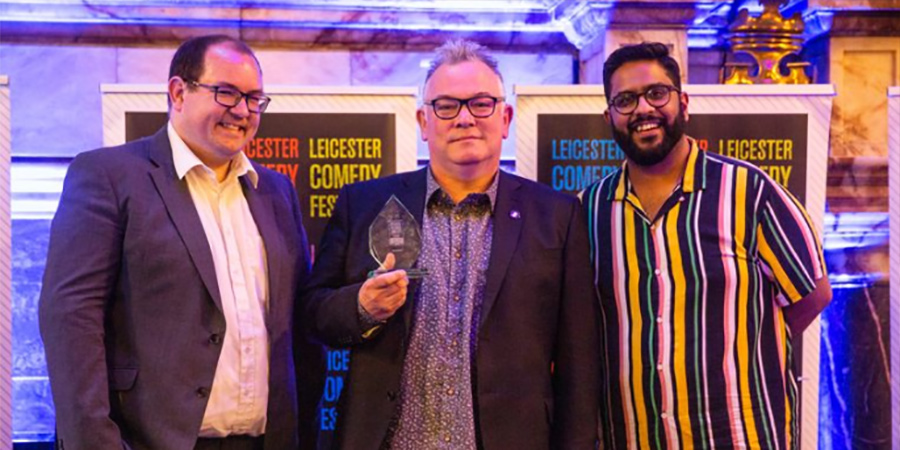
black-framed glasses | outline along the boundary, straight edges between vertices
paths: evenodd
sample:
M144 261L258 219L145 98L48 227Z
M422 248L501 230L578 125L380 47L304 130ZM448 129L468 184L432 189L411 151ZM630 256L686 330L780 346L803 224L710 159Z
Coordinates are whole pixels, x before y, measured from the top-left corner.
M678 88L668 85L658 84L649 87L643 93L626 92L622 92L611 99L608 103L614 109L621 114L626 115L632 114L637 108L641 97L645 98L648 104L656 108L660 108L666 106L670 100L670 92L681 92Z
M250 112L255 113L263 113L271 101L271 98L264 95L245 93L233 88L225 86L209 85L193 81L188 81L191 85L204 88L213 92L215 101L221 105L230 108L237 106L245 99Z
M449 97L443 97L435 99L426 103L432 107L436 116L441 119L446 120L457 118L464 104L472 116L478 118L486 118L491 116L495 111L498 102L504 101L504 97L482 96L477 96L467 99L460 99Z

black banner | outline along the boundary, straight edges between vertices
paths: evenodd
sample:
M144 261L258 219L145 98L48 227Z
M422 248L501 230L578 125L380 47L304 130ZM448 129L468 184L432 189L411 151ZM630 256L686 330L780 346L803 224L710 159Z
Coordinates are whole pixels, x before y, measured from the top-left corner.
M697 139L699 148L752 163L768 173L772 179L789 189L801 202L805 201L806 188L807 134L807 114L691 114L686 133ZM613 139L610 128L601 114L539 114L537 138L537 181L547 184L557 190L575 194L612 172L623 163L624 155Z

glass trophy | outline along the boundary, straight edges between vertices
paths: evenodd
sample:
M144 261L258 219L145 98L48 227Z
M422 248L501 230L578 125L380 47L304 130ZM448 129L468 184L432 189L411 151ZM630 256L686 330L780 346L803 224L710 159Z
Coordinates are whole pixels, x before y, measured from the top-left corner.
M397 197L392 195L369 227L369 238L370 254L383 268L385 259L389 253L393 253L395 257L394 269L402 269L406 271L409 278L420 278L427 275L427 269L413 268L419 256L422 246L422 240L420 228L418 222ZM375 271L369 275L374 275Z

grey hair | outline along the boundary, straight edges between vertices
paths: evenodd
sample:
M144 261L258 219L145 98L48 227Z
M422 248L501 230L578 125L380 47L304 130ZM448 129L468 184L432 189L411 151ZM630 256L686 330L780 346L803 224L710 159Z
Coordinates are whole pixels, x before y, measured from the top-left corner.
M437 69L443 65L449 64L452 65L467 61L480 61L489 67L500 79L501 83L503 82L503 77L499 70L497 60L489 54L487 48L477 43L463 39L455 39L446 42L435 50L435 56L431 63L425 79L425 86Z

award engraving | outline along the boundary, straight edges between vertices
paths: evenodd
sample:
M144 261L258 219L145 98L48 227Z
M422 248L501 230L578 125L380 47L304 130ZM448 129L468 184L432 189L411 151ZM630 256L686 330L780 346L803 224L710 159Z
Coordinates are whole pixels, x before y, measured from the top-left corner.
M422 239L419 225L415 218L397 197L392 195L369 227L369 239L370 253L382 268L388 253L393 253L395 257L394 269L402 269L407 271L407 275L411 278L420 278L427 275L427 269L413 267L418 259L422 246Z

